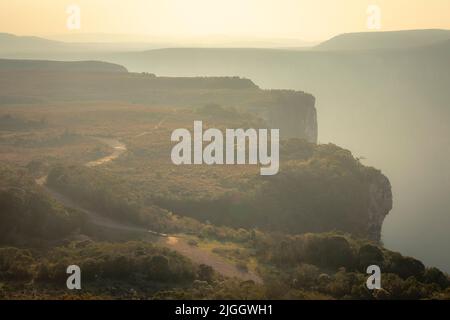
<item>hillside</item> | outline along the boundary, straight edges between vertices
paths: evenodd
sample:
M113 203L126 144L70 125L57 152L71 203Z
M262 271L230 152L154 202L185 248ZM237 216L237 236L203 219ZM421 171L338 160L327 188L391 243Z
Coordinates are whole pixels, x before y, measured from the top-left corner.
M64 43L56 41L46 39L38 37L26 36L17 36L12 34L4 33L0 33L0 53L27 52L33 52L49 50L60 50L64 48Z
M15 59L21 58L25 59L78 60L98 60L93 55L100 52L104 53L107 52L143 50L148 50L154 48L166 47L168 43L150 43L144 39L134 42L122 41L119 39L113 39L109 42L105 42L106 35L98 35L102 40L99 44L88 37L82 41L77 40L77 35L83 37L81 34L73 34L69 35L69 41L60 41L57 39L48 39L40 37L28 36L21 36L0 32L0 57Z
M4 59L0 59L0 72L16 72L20 71L35 72L39 71L54 72L56 71L63 72L127 72L127 69L122 66L116 64L98 61L76 61L72 62L58 61L32 60L22 60Z
M1 166L2 185L22 190L22 198L30 188L35 190L32 202L20 200L16 197L5 196L3 186L0 205L3 231L0 240L0 280L2 284L0 299L235 299L444 299L448 299L449 277L436 268L426 268L420 261L383 248L366 240L361 240L346 234L335 232L331 233L292 235L264 232L257 229L235 229L204 224L160 211L158 221L152 220L151 228L160 227L157 223L165 224L166 232L174 232L172 228L178 228L178 234L168 239L189 239L189 246L210 255L215 255L220 263L236 264L242 270L256 267L263 280L259 282L223 276L207 265L195 263L186 256L174 251L144 231L125 234L99 227L86 217L67 230L58 223L62 217L47 209L41 212L39 203L53 203L53 207L62 212L74 209L62 208L31 182L31 175L22 169L19 180L17 168L6 168ZM69 292L60 286L67 278L66 267L75 261L83 269L83 291ZM371 264L377 264L383 268L383 290L369 291L364 285L366 278L365 267ZM140 209L143 217L145 204L127 203L122 198L115 204L104 196L108 206L97 206L104 212L119 210L127 214ZM98 177L93 177L86 192L95 192L78 199L78 203L85 204L94 195L98 201L101 190L92 190L91 186L99 183ZM52 173L59 179L68 179L63 175L57 169ZM116 192L120 186L108 184Z
M81 213L65 208L55 201L36 186L31 176L22 168L7 166L0 164L0 174L1 178L0 187L0 245L11 244L22 246L24 245L39 246L47 246L53 242L67 236L83 225L83 217Z
M406 49L430 45L445 41L450 39L450 30L441 30L429 29L427 30L416 30L396 31L374 32L350 33L338 35L314 47L315 50L336 51L371 50L394 49Z

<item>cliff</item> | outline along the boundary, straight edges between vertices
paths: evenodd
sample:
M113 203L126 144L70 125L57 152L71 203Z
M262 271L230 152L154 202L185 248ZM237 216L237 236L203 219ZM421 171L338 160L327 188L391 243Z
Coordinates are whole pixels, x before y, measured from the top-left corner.
M245 168L227 168L226 177L214 174L214 168L170 168L170 172L162 172L162 176L175 175L178 179L170 179L152 184L157 204L165 209L203 221L208 221L215 225L225 225L237 228L257 228L261 230L272 231L288 234L296 234L338 231L379 242L381 237L381 230L384 219L392 207L392 196L390 182L380 171L363 165L352 156L351 152L334 145L318 145L297 139L283 140L280 146L280 171L276 176L262 177ZM200 186L192 194L192 185ZM192 178L192 176L201 176L201 181ZM176 194L165 191L176 189Z
M270 105L265 107L261 113L261 115L267 122L271 128L279 128L281 137L284 138L301 138L313 143L317 143L318 134L317 115L315 107L315 98L311 95L300 91L280 90L270 90L268 93Z
M393 202L391 186L390 182L387 177L381 174L377 174L372 180L369 186L368 194L369 194L368 216L367 233L368 238L377 242L381 241L381 232L383 221L393 207Z

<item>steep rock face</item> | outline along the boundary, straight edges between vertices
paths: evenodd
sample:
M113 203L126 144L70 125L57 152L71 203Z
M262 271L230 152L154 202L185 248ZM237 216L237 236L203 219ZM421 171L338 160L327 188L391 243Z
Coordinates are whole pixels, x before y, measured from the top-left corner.
M368 221L367 232L369 239L379 242L381 238L381 231L383 222L387 214L389 213L393 206L392 191L390 182L386 176L381 174L374 177L373 180L369 186L369 196L368 217Z
M313 143L317 143L318 134L317 115L315 105L315 100L314 96L300 91L284 90L269 90L264 92L265 101L259 101L259 104L253 106L253 110L261 116L268 124L272 128L280 129L280 135L282 139L293 138L300 138Z

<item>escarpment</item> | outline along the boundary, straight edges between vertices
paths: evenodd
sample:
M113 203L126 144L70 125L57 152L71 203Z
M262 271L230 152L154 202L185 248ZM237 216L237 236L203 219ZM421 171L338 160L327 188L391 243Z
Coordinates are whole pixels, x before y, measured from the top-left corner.
M368 217L367 234L368 238L377 242L381 241L381 231L383 222L385 218L393 207L393 200L391 186L390 182L386 176L381 174L374 177L369 186L368 194L369 193Z
M280 172L272 177L263 177L249 169L227 168L227 177L214 175L214 168L191 168L187 171L183 168L175 168L172 175L192 174L192 170L199 170L198 174L203 174L201 183L211 187L198 189L192 194L192 181L186 179L166 180L160 187L162 191L177 188L177 194L155 191L157 204L165 209L203 221L208 221L216 225L225 225L238 228L257 228L263 230L295 234L339 231L351 234L357 237L379 242L381 237L381 229L384 218L392 208L392 195L389 180L378 170L362 165L350 152L332 144L318 145L298 139L290 139L280 142Z
M0 59L0 101L24 103L49 102L116 101L148 106L160 105L180 109L194 109L210 105L219 105L225 108L235 108L262 118L270 128L280 129L281 138L301 138L313 143L317 142L317 126L315 100L313 96L304 92L283 90L262 90L249 79L233 77L160 77L150 73L131 73L121 66L100 62L74 62L38 61L4 60Z
M288 138L302 138L309 142L317 143L318 134L317 115L315 107L315 98L311 95L300 91L284 90L270 90L266 92L270 105L265 104L265 106L260 112L262 116L272 128L279 128L281 137L285 139ZM258 108L253 109L258 110Z

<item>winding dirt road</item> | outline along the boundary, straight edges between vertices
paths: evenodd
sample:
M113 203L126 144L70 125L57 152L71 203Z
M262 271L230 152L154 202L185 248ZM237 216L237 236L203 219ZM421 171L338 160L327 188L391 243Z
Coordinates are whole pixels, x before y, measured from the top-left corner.
M93 137L93 139L97 140L107 145L112 148L113 148L113 152L109 155L99 159L86 163L86 166L91 167L93 167L101 165L114 160L127 151L126 145L115 139L109 138Z
M175 251L185 256L197 264L202 264L209 265L219 273L227 277L235 277L244 281L251 280L257 283L263 283L262 279L255 273L251 271L245 272L240 270L233 264L213 253L188 244L181 236L160 236L157 242L162 245ZM76 209L84 212L93 224L106 228L125 231L141 232L147 234L159 234L144 228L116 221L108 218L94 211L83 208L77 203L66 196L53 189L49 188L46 183L47 176L36 179L36 183L41 186L55 199L67 207ZM86 166L93 167L105 164L116 159L127 151L126 145L115 139L109 138L91 137L113 148L113 152L109 155L93 161L86 163ZM159 123L155 128L159 128Z

